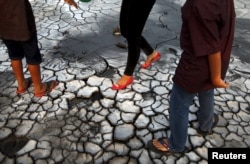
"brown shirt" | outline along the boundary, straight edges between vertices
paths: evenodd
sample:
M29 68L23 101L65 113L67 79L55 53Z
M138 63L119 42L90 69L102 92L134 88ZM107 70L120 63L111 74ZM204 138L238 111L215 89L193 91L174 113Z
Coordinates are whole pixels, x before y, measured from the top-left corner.
M231 53L232 46L234 35L234 24L235 20L234 1L232 0L187 0L182 9L182 15L183 23L181 33L181 38L180 40L183 51L181 58L176 70L173 80L176 84L180 86L185 90L190 93L195 93L203 91L214 88L211 82L210 77L210 73L208 59L208 55L215 53L220 51L222 56L222 78L224 78L227 71Z
M20 41L25 41L29 39L30 37L36 30L35 22L34 17L31 6L28 0L0 0L0 38L4 39Z

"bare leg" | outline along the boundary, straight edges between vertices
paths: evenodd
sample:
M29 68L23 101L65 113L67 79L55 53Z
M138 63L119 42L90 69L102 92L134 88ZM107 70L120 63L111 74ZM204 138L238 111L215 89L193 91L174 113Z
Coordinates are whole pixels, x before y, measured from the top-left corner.
M41 78L40 65L28 65L28 68L31 75L32 81L34 85L34 93L39 93L45 90L46 90L46 86L43 85L42 82Z
M11 63L14 75L15 75L18 85L18 90L22 90L26 88L27 87L27 83L24 77L22 62L22 60L11 60Z
M58 82L54 80L53 80L49 82L42 83L41 76L40 67L39 63L38 65L28 65L28 66L31 76L34 86L34 91L35 97L41 97L45 95L54 89L58 84Z

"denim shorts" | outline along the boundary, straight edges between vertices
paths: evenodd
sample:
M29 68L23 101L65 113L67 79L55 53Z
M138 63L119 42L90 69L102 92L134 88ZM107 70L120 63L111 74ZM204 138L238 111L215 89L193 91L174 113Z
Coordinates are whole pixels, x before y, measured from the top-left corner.
M22 60L25 56L27 64L34 65L40 64L42 61L41 52L40 54L40 49L38 48L38 44L37 37L36 33L27 41L19 41L9 40L3 39L3 41L6 46L8 50L9 58L12 60Z

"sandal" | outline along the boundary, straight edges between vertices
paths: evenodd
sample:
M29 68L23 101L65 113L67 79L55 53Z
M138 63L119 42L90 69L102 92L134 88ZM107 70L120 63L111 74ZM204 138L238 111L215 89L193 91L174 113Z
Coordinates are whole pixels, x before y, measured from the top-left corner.
M169 155L173 153L168 146L169 145L168 142L168 138L164 137L166 138L162 138L154 139L148 142L147 147L148 145L149 150L153 151L154 152L166 155ZM156 147L154 144L154 142L158 142L158 144L165 149L167 150L162 150L158 148L160 147Z
M211 128L212 129L208 131L204 131L200 129L200 126L197 131L198 133L199 134L204 137L213 133L212 130L217 124L218 124L219 118L217 114L214 114L213 123Z
M58 84L58 82L54 80L50 81L43 83L46 85L46 89L43 91L39 93L35 93L35 97L41 97L47 94L53 90Z
M32 79L30 77L25 79L26 81L26 87L23 89L22 90L18 89L18 88L17 86L16 93L20 95L26 92L29 87L30 87L32 83Z

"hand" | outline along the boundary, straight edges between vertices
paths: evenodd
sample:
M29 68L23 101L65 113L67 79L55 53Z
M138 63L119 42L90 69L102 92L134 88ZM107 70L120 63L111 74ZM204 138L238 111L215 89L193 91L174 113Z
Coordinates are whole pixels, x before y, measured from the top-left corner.
M221 79L217 79L216 81L216 79L212 79L212 81L213 85L217 88L228 88L229 87L229 83Z
M63 1L71 6L74 6L77 10L78 8L78 7L77 3L73 0L65 0Z

